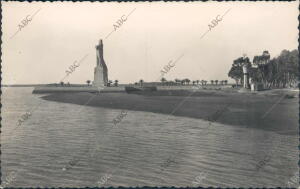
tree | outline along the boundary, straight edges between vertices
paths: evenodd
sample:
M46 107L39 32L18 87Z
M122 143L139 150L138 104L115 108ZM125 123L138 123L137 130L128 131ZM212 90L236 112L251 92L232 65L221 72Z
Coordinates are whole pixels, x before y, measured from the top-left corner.
M241 85L243 82L243 68L242 70L243 65L246 65L247 67L251 67L251 65L250 61L248 57L241 57L233 61L232 67L231 68L228 74L229 77L233 78L236 82L237 86L239 82Z
M203 80L201 80L202 87L204 85L205 81Z
M89 85L91 82L92 81L88 80L86 82L88 86L89 86Z
M163 77L161 79L162 84L164 85L164 84L167 80Z
M62 81L60 82L61 86L64 86L64 82Z
M215 80L212 80L210 81L213 86L214 81Z
M192 84L195 85L196 81L192 81Z
M228 81L229 80L224 80L225 85L227 85Z
M180 79L175 79L175 81L176 85L181 83Z
M118 80L115 80L115 81L114 85L117 86L118 86Z
M299 54L297 49L294 50L289 52L287 55L286 72L286 80L288 85L290 85L287 87L290 87L298 82L299 76Z
M139 80L140 86L143 86L143 82L144 82L141 78L140 82Z
M268 72L270 72L269 66L270 56L269 52L265 50L262 55L256 56L254 56L253 61L253 65L257 66L258 68L258 70L252 70L252 75L253 73L256 77L256 79L263 83L266 87L267 83ZM256 71L260 74L259 76L254 72Z
M112 80L109 80L107 84L108 87L111 86L112 82L113 84Z
M263 83L264 87L268 88L277 87L290 87L292 84L297 82L299 72L298 67L298 56L299 54L297 49L292 51L284 50L281 53L277 58L270 59L270 55L268 51L264 51L262 55L255 56L253 60L253 66L250 70L250 76L253 82L258 82Z
M252 81L252 82L257 83L257 82L261 82L261 74L258 72L260 72L258 68L256 67L250 67L248 71L249 71L249 75Z
M218 80L215 80L215 84L218 85Z
M242 66L246 64L248 68L248 72L252 82L257 83L262 83L266 88L279 87L289 87L298 82L299 68L298 62L299 60L299 53L297 49L293 50L294 51L283 50L279 56L275 58L270 59L270 55L268 51L263 51L262 55L254 56L252 66L248 58L244 57L241 57L235 60L228 74L228 76L236 80L236 83L243 83L243 77Z
M270 56L269 52L265 50L264 52L263 50L263 54L258 56L254 56L253 60L253 64L256 65L265 65L269 62L270 58Z
M186 79L185 80L188 86L190 82L190 80L188 78Z
M236 85L238 85L238 84L242 79L243 75L242 71L242 67L238 66L232 66L230 72L229 70L228 76L232 78L236 81Z
M198 85L200 81L198 80L196 80L197 85Z
M185 80L184 78L182 81L181 79L181 84L184 85L186 81Z
M269 86L284 87L289 87L298 82L299 68L298 62L299 60L299 53L297 49L292 51L284 50L281 53L277 58L273 58L269 63L268 68L269 74L268 74L266 79L269 85Z

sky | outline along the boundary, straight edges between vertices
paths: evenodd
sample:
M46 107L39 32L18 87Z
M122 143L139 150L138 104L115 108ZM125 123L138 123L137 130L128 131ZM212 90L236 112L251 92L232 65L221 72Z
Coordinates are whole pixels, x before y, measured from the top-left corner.
M234 59L246 55L252 60L254 55L261 55L264 50L268 50L272 57L278 56L283 49L292 50L298 48L298 1L291 2L211 2L128 2L124 3L72 2L2 2L2 72L2 84L36 84L59 83L74 62L83 59L80 64L63 82L84 83L88 80L93 80L94 68L96 64L96 46L101 38L103 39L104 49L104 59L108 68L108 79L113 80L119 79L119 83L133 83L142 79L147 82L159 80L163 67L169 63L181 57L169 71L163 76L168 80L188 78L192 80L226 80L233 81L227 75ZM209 25L215 17L219 17L226 13L218 24L209 30ZM129 14L126 21L114 31L113 25L122 17L124 18ZM19 31L19 25L23 19L30 18L34 15L30 22Z

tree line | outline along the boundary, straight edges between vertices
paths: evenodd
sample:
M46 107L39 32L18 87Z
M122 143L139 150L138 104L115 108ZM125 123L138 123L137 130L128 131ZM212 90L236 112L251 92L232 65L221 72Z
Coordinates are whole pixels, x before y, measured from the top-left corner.
M248 57L240 57L233 61L232 67L228 73L228 76L234 79L237 84L243 84L243 64L247 67L251 83L259 83L263 84L265 88L280 88L293 87L298 82L299 68L298 70L299 53L297 49L291 51L285 50L282 51L279 56L271 59L268 50L263 51L262 55L258 55L253 57L252 64Z
M199 85L200 82L201 84L202 85L207 85L208 81L206 80L195 80L191 81L191 80L187 78L183 79L176 79L173 81L171 80L169 81L163 77L161 80L160 79L162 85L172 86L177 85L189 85L191 83L193 85ZM228 84L228 80L210 80L211 85L215 84L216 85L220 84L221 85L226 85ZM133 84L138 85L143 85L144 81L143 79L142 79L138 81L140 82L136 82Z
M109 80L107 84L108 87L115 86L117 87L118 85L119 80L118 82L118 80L114 80L114 82L111 80ZM61 86L71 86L72 84L71 85L68 81L68 83L64 83L62 80L60 83ZM89 87L92 82L91 80L87 80L86 82ZM57 82L56 84L55 82L55 86L58 86Z

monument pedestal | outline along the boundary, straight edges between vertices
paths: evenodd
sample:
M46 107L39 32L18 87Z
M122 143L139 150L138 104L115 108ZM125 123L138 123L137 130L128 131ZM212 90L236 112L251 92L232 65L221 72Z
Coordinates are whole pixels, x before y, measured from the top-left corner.
M237 91L240 93L250 93L252 91L250 89L242 88Z
M103 74L103 70L100 66L96 66L94 70L94 77L93 86L98 87L104 87L105 85L104 77Z

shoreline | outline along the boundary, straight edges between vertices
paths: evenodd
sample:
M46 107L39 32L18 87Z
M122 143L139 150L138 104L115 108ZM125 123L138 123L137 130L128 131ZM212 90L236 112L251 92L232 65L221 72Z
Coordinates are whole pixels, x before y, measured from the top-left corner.
M148 112L166 114L208 120L206 121L217 122L224 124L241 127L248 127L272 131L282 134L294 135L298 134L298 113L298 98L293 96L298 96L298 92L283 90L278 90L262 93L249 93L243 94L231 92L217 91L200 91L195 92L187 91L169 91L164 91L148 92L140 94L114 93L107 93L93 94L85 92L77 93L56 93L41 97L41 99L59 102L97 107ZM93 96L92 100L86 105L86 101Z

